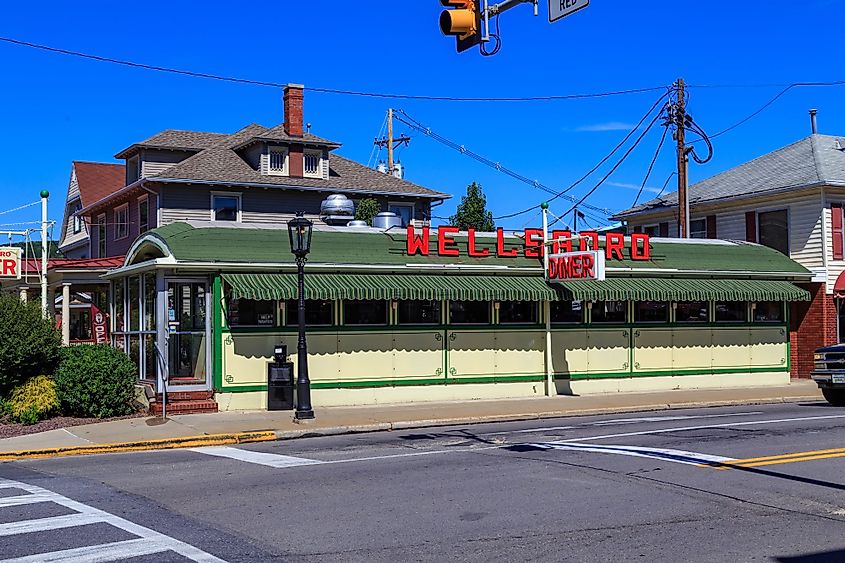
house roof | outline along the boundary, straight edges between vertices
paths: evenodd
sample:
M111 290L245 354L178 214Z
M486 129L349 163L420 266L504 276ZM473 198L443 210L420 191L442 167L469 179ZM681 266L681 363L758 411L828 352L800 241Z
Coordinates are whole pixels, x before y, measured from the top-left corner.
M228 136L228 134L182 130L166 129L138 143L133 144L114 156L118 159L124 159L143 148L197 151L212 146Z
M766 193L820 186L845 186L845 137L814 134L782 148L769 153L693 185L689 189L689 200L692 205L732 198L762 195ZM615 214L612 219L622 219L650 211L678 206L678 193L674 192Z
M85 207L98 201L122 188L125 184L125 165L120 164L73 161L73 165L76 175L82 206Z

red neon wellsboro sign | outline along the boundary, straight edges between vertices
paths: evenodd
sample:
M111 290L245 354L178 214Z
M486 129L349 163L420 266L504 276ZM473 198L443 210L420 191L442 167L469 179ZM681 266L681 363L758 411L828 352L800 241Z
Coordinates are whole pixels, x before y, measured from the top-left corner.
M550 233L551 255L578 251L601 250L600 241L604 240L603 251L607 260L623 260L627 258L636 261L645 261L650 259L650 248L649 235L642 233L633 233L630 237L630 245L626 246L624 234L612 232L601 234L595 231L580 231L574 239L572 231L554 230ZM524 230L524 241L521 247L505 243L504 229L500 227L496 231L495 249L486 245L480 248L476 240L476 231L471 228L467 230L466 256L481 258L494 255L501 258L516 257L521 254L528 258L540 258L544 255L542 229L530 228ZM461 249L454 238L461 230L456 226L439 226L437 230L437 240L436 255L456 257L461 255ZM407 254L411 256L416 255L429 256L431 252L430 241L430 229L425 228L418 233L412 225L407 227Z

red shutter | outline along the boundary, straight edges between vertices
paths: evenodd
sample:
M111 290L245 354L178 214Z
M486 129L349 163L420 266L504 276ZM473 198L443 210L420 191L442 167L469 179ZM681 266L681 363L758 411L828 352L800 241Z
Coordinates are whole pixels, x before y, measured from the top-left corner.
M717 238L716 217L715 215L710 215L706 217L706 235L708 239L713 239Z
M669 223L667 222L663 222L659 224L659 236L664 238L669 236Z
M842 204L836 203L831 203L832 234L833 258L835 260L843 260L843 208Z
M751 242L757 242L756 211L751 211L745 213L746 219L746 241Z

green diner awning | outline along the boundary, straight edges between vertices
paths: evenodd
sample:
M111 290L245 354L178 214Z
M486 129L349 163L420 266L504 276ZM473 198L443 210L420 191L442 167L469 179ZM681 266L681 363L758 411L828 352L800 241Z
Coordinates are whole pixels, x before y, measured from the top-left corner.
M483 301L523 301L566 300L605 301L614 300L657 301L688 301L707 300L730 301L796 301L811 300L808 292L786 281L725 279L613 278L601 281L572 281L548 284L539 276L508 276L393 274L333 274L309 273L305 279L305 295L307 299L321 299L432 300L441 299ZM293 274L223 274L222 278L231 289L232 297L261 300L294 299L297 295L297 276Z
M560 287L561 299L572 300L603 301L623 300L646 301L810 301L810 293L786 281L725 279L624 278L611 278L606 280L581 282L569 281L556 284Z

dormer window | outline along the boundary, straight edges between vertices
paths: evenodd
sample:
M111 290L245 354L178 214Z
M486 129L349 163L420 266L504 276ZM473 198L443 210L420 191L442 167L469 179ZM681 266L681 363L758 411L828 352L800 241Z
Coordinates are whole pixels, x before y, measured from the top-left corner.
M82 218L78 214L81 209L81 203L77 202L74 209L73 214L73 233L76 234L80 233L82 230Z
M271 175L288 175L288 150L283 147L269 147L269 154L268 173Z
M321 163L322 159L322 151L305 150L303 157L303 174L307 177L322 177Z

